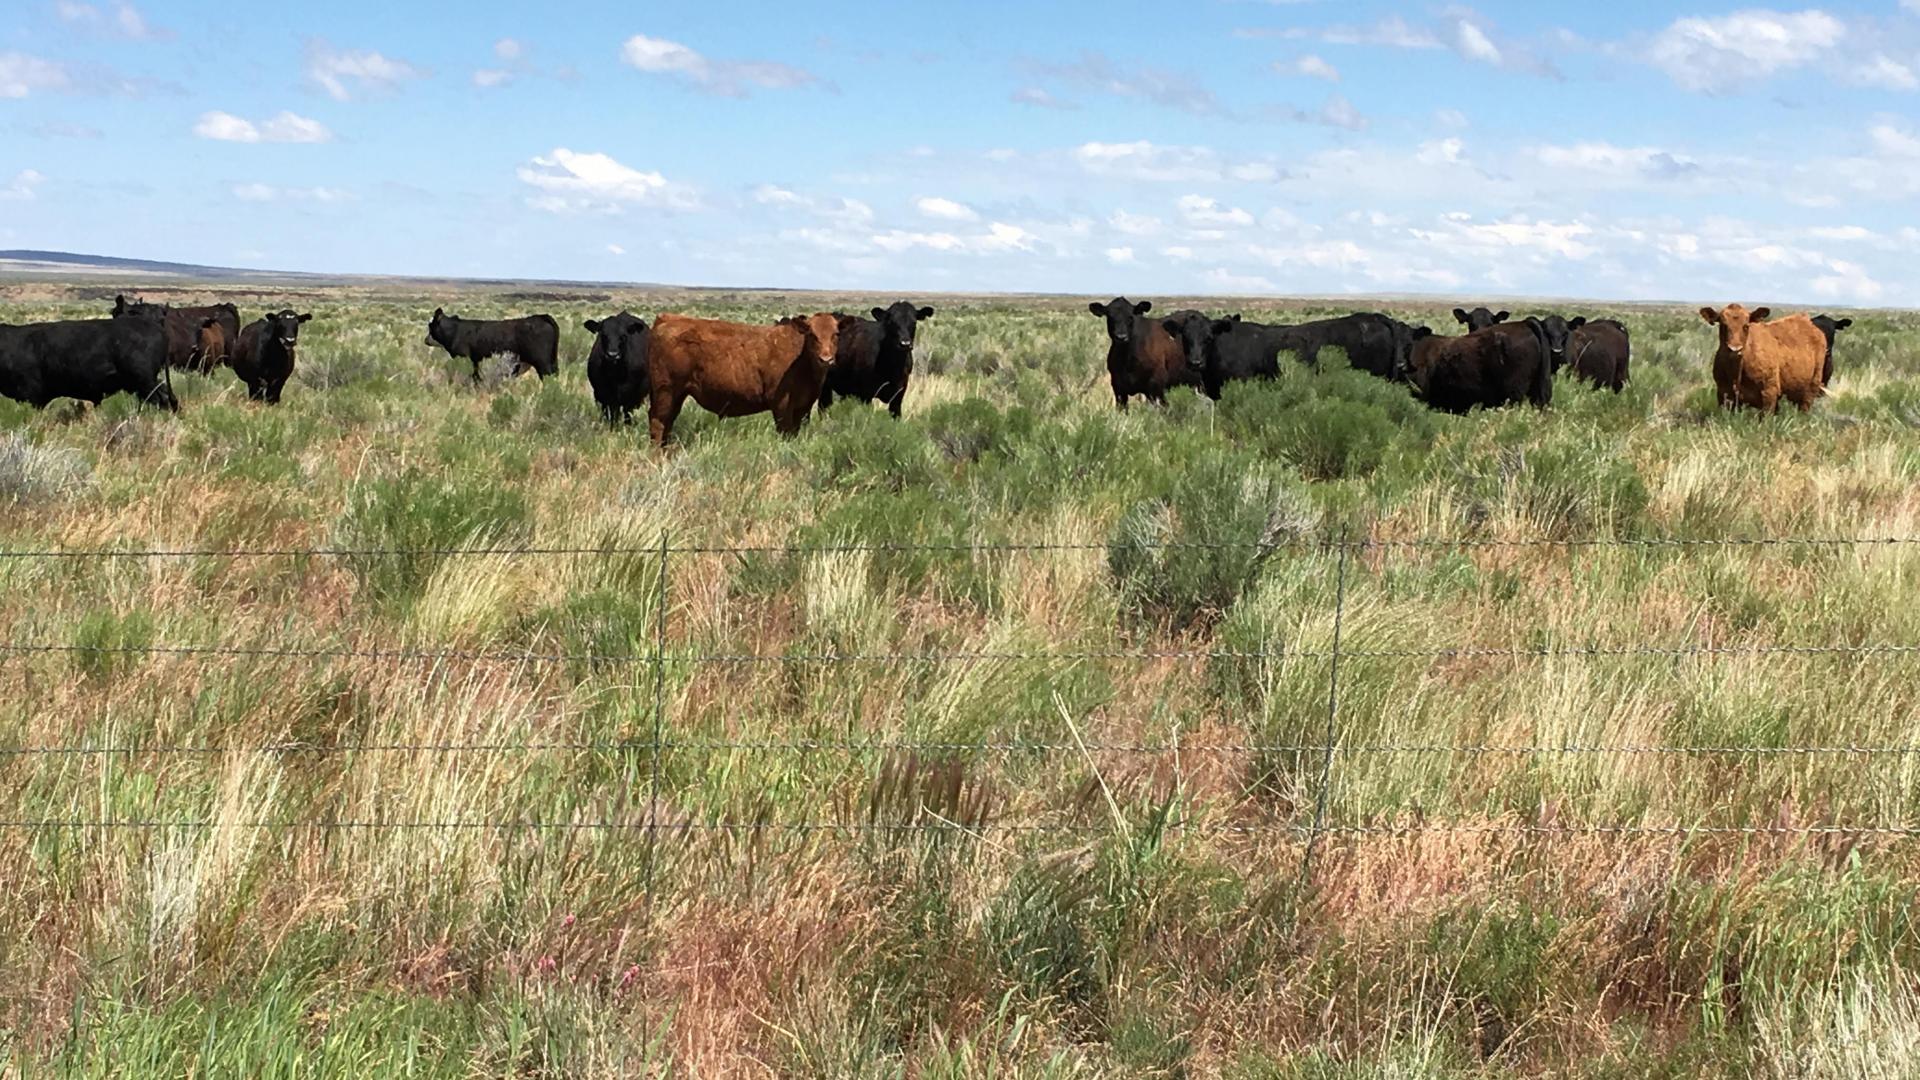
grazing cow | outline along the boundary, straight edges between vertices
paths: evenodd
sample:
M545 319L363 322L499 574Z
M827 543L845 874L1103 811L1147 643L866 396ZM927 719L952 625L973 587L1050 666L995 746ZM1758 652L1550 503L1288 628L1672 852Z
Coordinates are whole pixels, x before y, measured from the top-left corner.
M595 335L587 366L588 378L604 418L609 425L631 423L633 410L644 405L649 389L649 326L643 320L624 311L605 320L587 320L583 327Z
M1363 313L1291 326L1272 326L1243 322L1238 317L1214 321L1196 313L1180 313L1166 319L1168 333L1180 341L1188 368L1198 375L1206 394L1217 399L1226 382L1277 375L1280 354L1291 351L1301 362L1318 367L1320 350L1337 347L1344 351L1351 366L1391 380L1401 379L1412 344L1412 329L1405 324L1378 313Z
M167 341L163 319L150 314L108 319L82 320L20 325L0 325L0 394L41 409L57 398L68 397L97 404L114 393L129 392L144 402L178 413L179 407L168 380Z
M1727 408L1748 407L1775 413L1783 396L1805 413L1825 391L1822 380L1826 340L1819 328L1804 313L1769 323L1770 309L1763 307L1751 311L1736 303L1718 312L1707 306L1699 310L1703 320L1719 328L1719 345L1712 368L1721 405Z
M207 374L227 359L240 331L238 309L230 303L193 307L174 307L135 300L130 302L124 295L117 295L112 314L115 318L142 315L162 318L168 342L168 362L171 367ZM207 319L213 319L220 332L216 335L203 333Z
M1609 388L1618 394L1629 379L1630 339L1626 326L1615 320L1607 319L1588 321L1575 319L1568 324L1574 328L1568 344L1568 361L1578 376L1601 388Z
M1110 343L1106 363L1117 406L1124 411L1131 397L1138 394L1154 404L1164 404L1166 392L1174 386L1197 384L1199 379L1184 362L1179 345L1164 329L1164 321L1143 317L1153 308L1150 301L1133 303L1121 297L1104 304L1093 302L1089 304L1090 313L1105 318Z
M835 359L818 403L823 412L832 405L835 396L857 398L868 404L877 399L885 403L893 417L899 419L912 370L917 324L934 316L936 309L899 301L887 308L871 308L872 319L854 318L841 333Z
M788 318L768 327L666 314L653 324L648 349L650 389L650 434L656 445L664 445L684 403L689 397L711 412L727 418L771 411L780 434L794 435L817 402L828 373L835 361L839 336L853 320L849 316L822 313Z
M552 316L541 314L505 320L471 320L447 315L437 307L428 326L427 344L442 347L450 356L471 360L473 383L480 383L480 365L486 358L509 353L516 359L511 373L516 376L530 366L542 379L557 372L559 330Z
M1474 308L1470 311L1460 308L1453 309L1453 314L1457 322L1466 327L1469 333L1506 322L1511 317L1508 311L1493 312L1483 306Z
M311 314L297 314L289 309L267 315L244 328L232 353L230 364L236 374L248 387L250 399L273 405L279 403L283 387L294 371L299 326L311 320Z
M1821 380L1822 388L1830 384L1833 372L1833 348L1836 335L1839 331L1847 329L1854 323L1850 318L1835 319L1830 316L1823 314L1812 318L1812 322L1822 333L1826 341L1826 351Z
M1544 337L1535 320L1527 320L1533 324L1496 325L1458 337L1435 336L1426 326L1413 329L1414 344L1408 362L1408 379L1432 407L1463 414L1475 407L1497 407L1524 399L1541 408L1551 403L1552 370Z

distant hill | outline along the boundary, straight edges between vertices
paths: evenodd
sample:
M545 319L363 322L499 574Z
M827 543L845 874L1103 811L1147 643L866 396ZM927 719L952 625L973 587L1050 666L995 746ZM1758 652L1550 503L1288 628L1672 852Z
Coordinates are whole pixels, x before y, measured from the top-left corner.
M232 284L289 283L316 285L335 283L373 284L398 282L447 283L499 286L540 285L573 288L670 288L656 283L534 279L415 277L397 275L319 274L304 272L223 267L52 251L17 249L0 251L0 279L58 279L67 278L148 279Z

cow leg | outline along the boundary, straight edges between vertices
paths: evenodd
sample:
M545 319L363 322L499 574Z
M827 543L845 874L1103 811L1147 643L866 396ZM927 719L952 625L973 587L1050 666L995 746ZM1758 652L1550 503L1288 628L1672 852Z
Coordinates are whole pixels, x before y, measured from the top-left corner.
M1129 395L1115 389L1114 395L1119 411L1125 412L1128 409Z
M834 392L829 388L823 386L818 401L818 409L824 414L832 405L835 399Z
M888 402L888 408L893 419L898 420L902 415L903 405L908 383L908 376L902 375L898 386L894 390Z
M156 405L176 414L180 411L178 402L170 388L165 382L157 381L142 397L143 401L148 404Z
M270 382L266 388L265 400L268 405L276 405L280 404L285 379Z
M652 397L649 425L651 438L655 445L663 447L670 436L671 430L684 403L684 397L665 393L657 393Z

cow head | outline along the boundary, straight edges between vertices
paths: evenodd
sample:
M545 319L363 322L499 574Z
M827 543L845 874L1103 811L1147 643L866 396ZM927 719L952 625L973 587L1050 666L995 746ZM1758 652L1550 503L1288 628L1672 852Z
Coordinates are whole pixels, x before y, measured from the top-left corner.
M1396 379L1413 384L1424 392L1427 384L1424 355L1431 347L1428 343L1438 340L1430 327L1422 325L1409 327L1408 334L1408 348L1397 359Z
M289 308L278 313L270 313L263 317L264 335L267 340L277 342L288 354L292 354L296 348L300 325L311 320L312 314L297 314Z
M804 340L801 357L814 359L822 368L831 368L836 360L838 339L841 332L859 322L856 316L832 313L817 313L809 316L790 316L782 319L775 325L792 327L800 332Z
M1114 343L1125 344L1130 341L1135 317L1149 312L1153 306L1150 301L1131 303L1123 297L1117 297L1106 304L1090 303L1089 308L1092 314L1106 318L1108 335Z
M918 321L932 318L935 312L933 307L916 307L909 302L899 301L887 308L871 308L872 317L879 324L882 344L891 345L910 353L914 349Z
M1242 319L1239 315L1217 320L1198 312L1180 312L1162 321L1163 331L1179 342L1188 368L1198 374L1206 369L1218 338L1233 332Z
M1572 333L1588 321L1583 317L1576 317L1570 320L1557 315L1551 315L1536 320L1544 334L1550 354L1552 370L1557 371L1568 363L1567 352Z
M594 349L612 363L623 363L631 354L637 361L646 359L640 352L645 346L645 335L648 329L646 321L625 312L603 320L586 320L583 327L595 335Z
M132 303L123 294L117 294L112 311L112 316L117 318L127 314Z
M1835 319L1828 315L1822 313L1811 320L1827 339L1829 348L1831 348L1837 332L1847 329L1853 324L1853 320L1847 318Z
M1765 307L1750 310L1735 302L1718 312L1707 306L1699 310L1703 321L1719 326L1720 348L1735 355L1743 355L1748 342L1751 325L1763 322L1771 316L1770 309Z
M1510 318L1510 311L1493 312L1484 307L1477 307L1470 311L1456 307L1452 312L1456 320L1467 328L1469 332L1481 330L1506 321Z
M444 313L442 309L437 307L430 320L428 327L428 334L425 344L450 349L453 330L453 320Z

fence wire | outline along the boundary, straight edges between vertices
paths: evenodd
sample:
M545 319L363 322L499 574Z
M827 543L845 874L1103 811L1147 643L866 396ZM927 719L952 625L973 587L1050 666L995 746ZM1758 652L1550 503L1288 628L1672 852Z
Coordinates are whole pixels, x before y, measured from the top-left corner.
M651 675L650 733L615 739L455 741L114 742L0 746L0 763L33 759L260 756L324 758L364 755L524 756L550 754L646 756L643 775L629 769L619 803L643 808L623 818L540 820L513 817L252 819L85 816L0 819L0 831L76 834L234 829L323 834L375 831L640 834L652 851L663 838L701 835L956 836L1020 835L1097 837L1115 831L1114 821L953 821L920 804L908 821L693 820L669 806L663 764L679 754L825 755L942 758L985 754L1085 760L1117 756L1162 760L1212 756L1291 757L1304 764L1311 822L1174 819L1161 824L1169 834L1282 839L1303 843L1302 878L1310 873L1314 847L1324 837L1405 839L1430 834L1507 836L1536 839L1575 837L1692 837L1905 838L1920 835L1920 823L1568 822L1413 820L1338 821L1328 816L1334 761L1387 756L1551 758L1555 756L1756 759L1902 759L1920 756L1920 744L1862 742L1794 745L1380 741L1340 741L1340 661L1552 660L1562 658L1714 659L1727 657L1830 656L1864 661L1920 656L1920 644L1896 641L1575 643L1398 648L1356 647L1343 636L1349 561L1392 557L1394 553L1493 549L1678 551L1700 550L1896 548L1920 544L1920 536L1540 538L1400 538L1302 534L1247 542L694 544L551 546L0 549L0 565L125 560L250 559L649 558L659 565L651 648L641 652L250 645L227 642L98 645L45 641L0 641L0 663L37 656L373 662L391 664L579 665L597 669L631 668L636 682ZM1339 559L1331 648L1301 650L1276 641L1259 648L1086 648L855 651L709 652L670 644L667 623L674 556L795 557L849 553L968 556L1139 551L1299 551ZM1326 736L1320 741L1182 740L1177 732L1158 740L987 739L671 737L666 687L668 669L861 665L908 667L994 663L1249 663L1326 662Z

